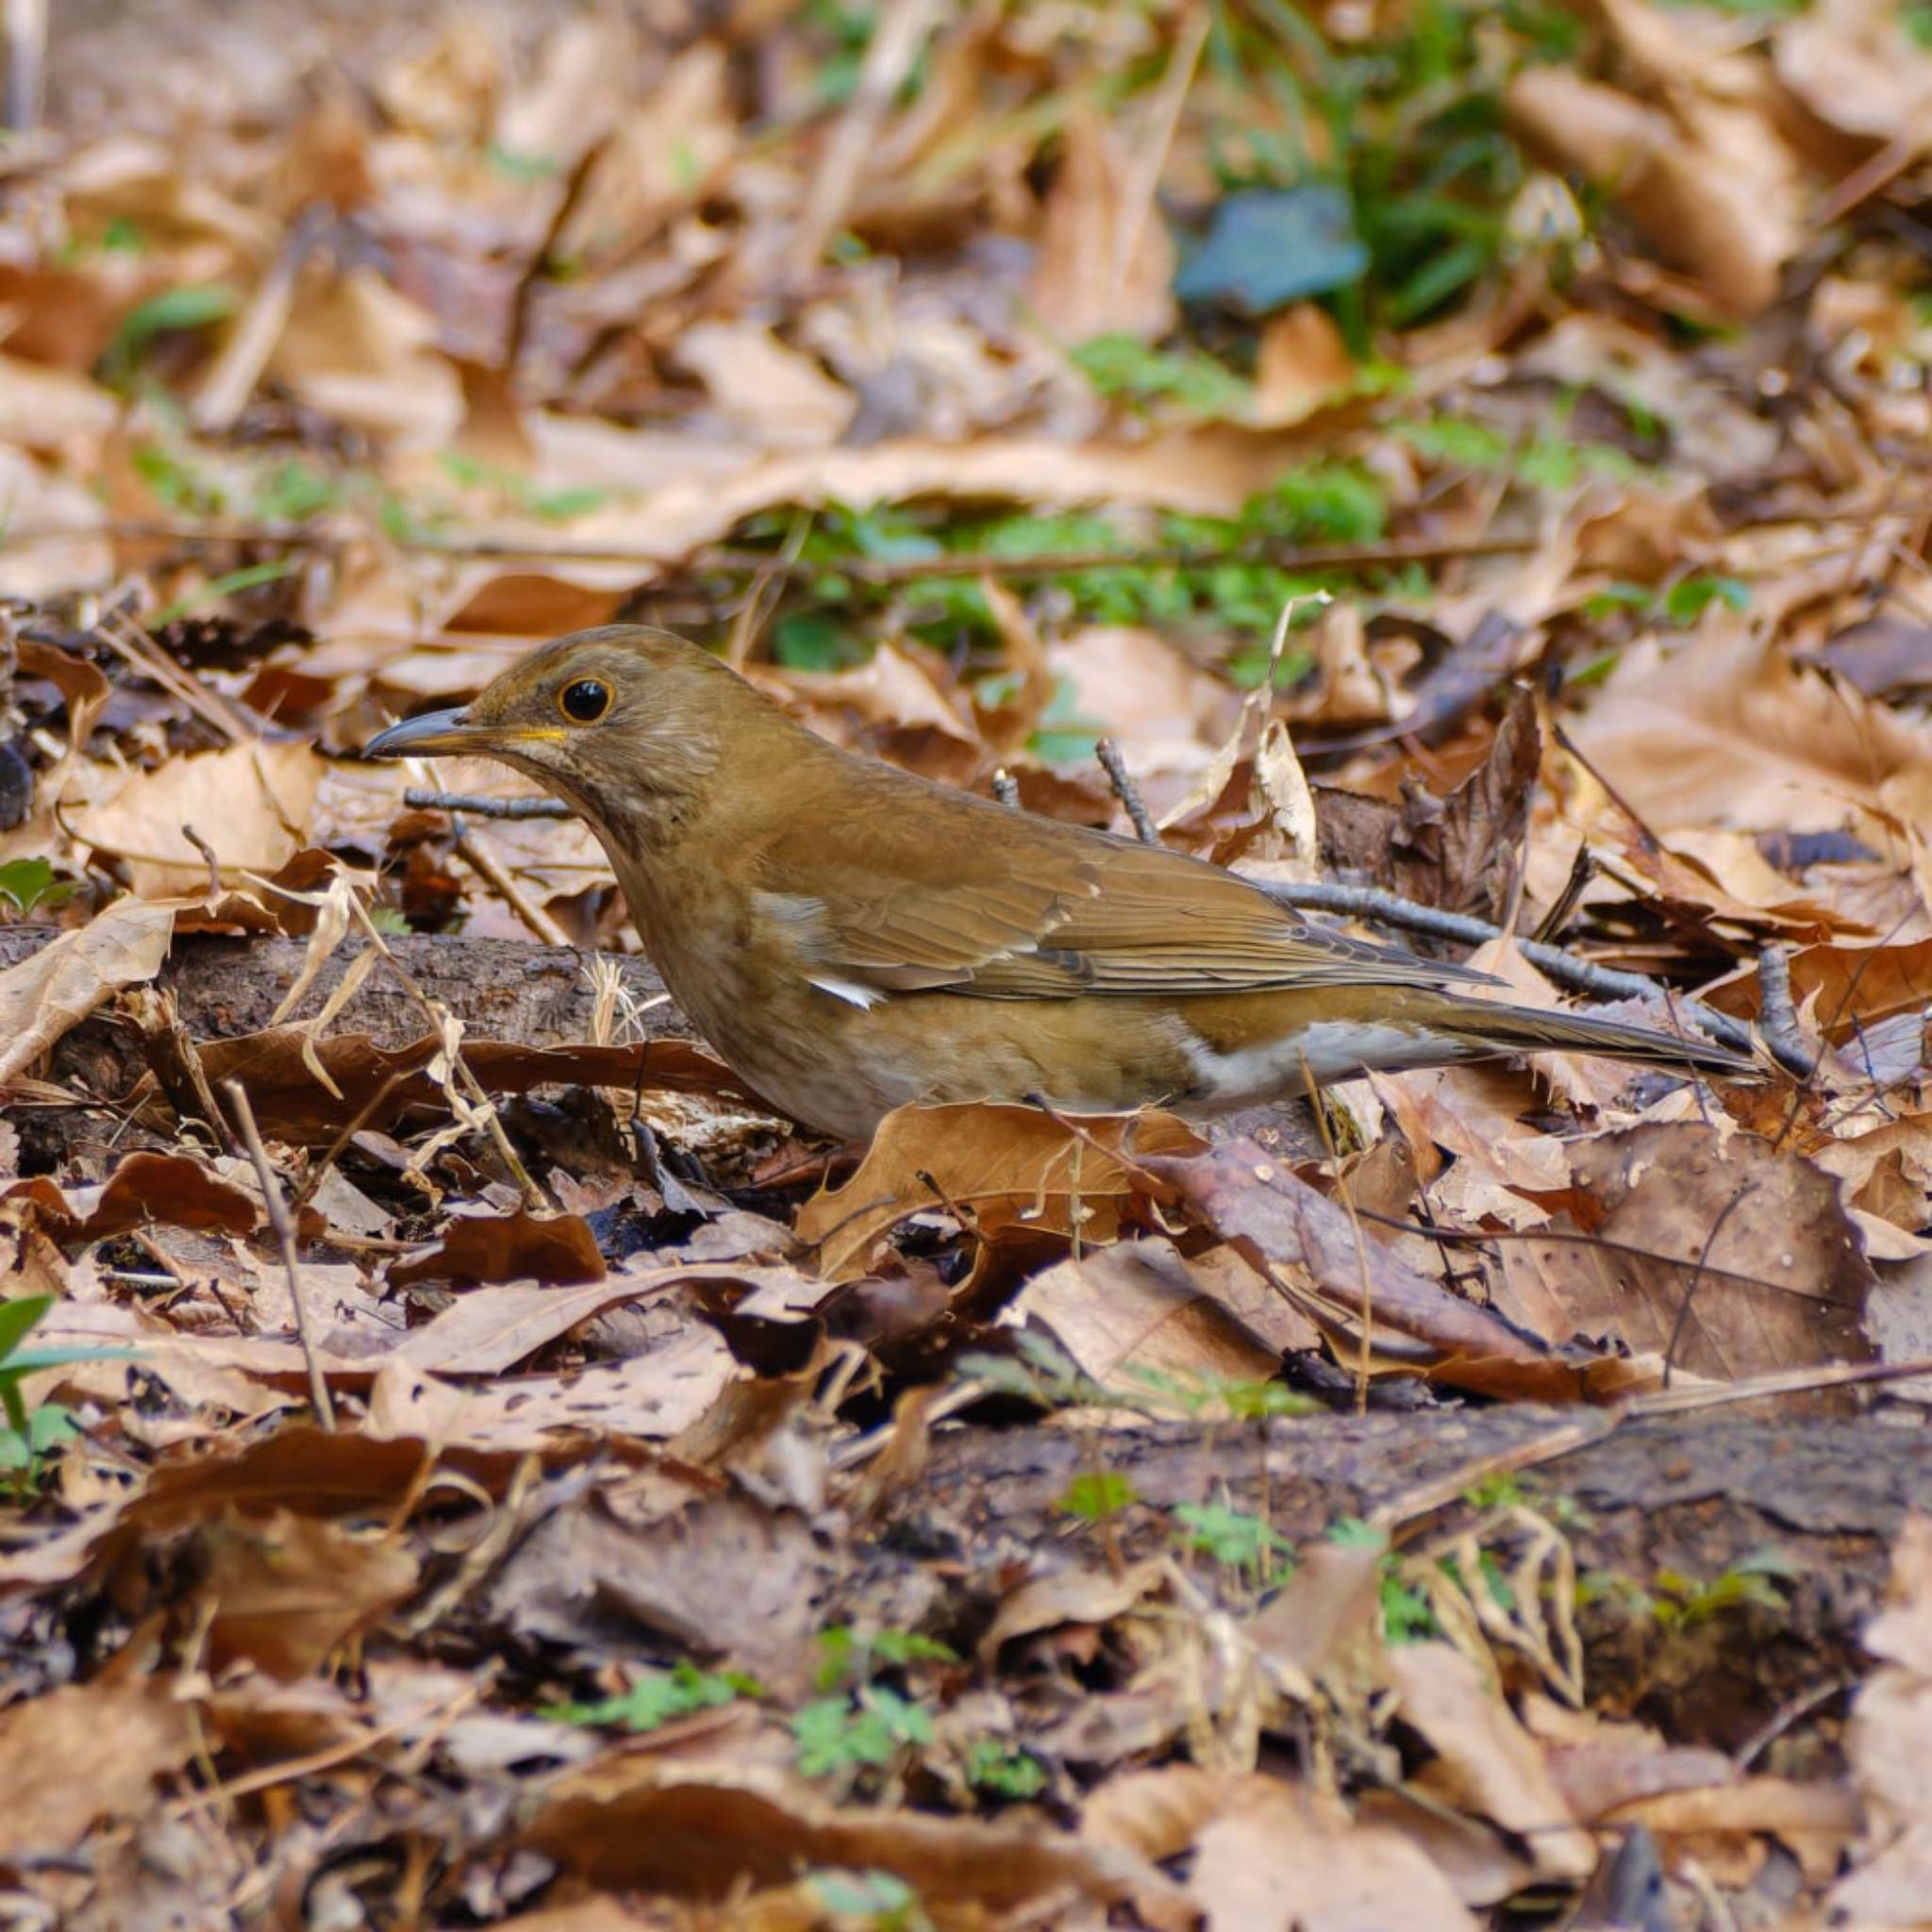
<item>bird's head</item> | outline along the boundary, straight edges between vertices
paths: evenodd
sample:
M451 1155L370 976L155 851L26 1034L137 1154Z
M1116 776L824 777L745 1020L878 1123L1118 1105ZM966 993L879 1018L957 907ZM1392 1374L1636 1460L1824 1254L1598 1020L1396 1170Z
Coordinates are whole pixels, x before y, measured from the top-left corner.
M718 764L720 739L734 716L773 716L764 700L719 660L674 634L641 626L612 625L568 635L539 649L494 679L467 706L413 716L378 734L364 749L368 758L484 755L519 768L580 809L596 825L616 830L689 799Z

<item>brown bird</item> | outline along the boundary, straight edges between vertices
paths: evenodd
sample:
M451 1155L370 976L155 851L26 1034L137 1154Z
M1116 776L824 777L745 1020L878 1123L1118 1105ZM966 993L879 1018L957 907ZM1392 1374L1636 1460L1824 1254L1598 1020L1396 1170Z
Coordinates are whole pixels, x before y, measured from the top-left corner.
M1234 873L1177 853L1020 812L839 750L804 727L711 655L666 632L617 625L560 638L497 677L467 707L409 718L373 740L368 756L489 754L528 774L584 815L608 854L641 933L671 993L733 1069L767 1102L794 1120L858 1139L901 1103L1036 1099L1070 1112L1126 1110L1151 1101L1199 1113L1234 1108L1359 1074L1561 1048L1726 1074L1750 1074L1754 1063L1717 1045L1580 1015L1512 1007L1448 990L1489 976L1311 924Z

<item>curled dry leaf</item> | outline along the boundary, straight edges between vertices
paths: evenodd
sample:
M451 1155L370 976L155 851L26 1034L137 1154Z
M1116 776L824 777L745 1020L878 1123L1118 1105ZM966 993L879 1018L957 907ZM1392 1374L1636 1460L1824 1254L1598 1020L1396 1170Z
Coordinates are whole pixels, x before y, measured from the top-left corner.
M31 1204L37 1223L61 1246L75 1246L110 1238L137 1227L157 1224L244 1236L253 1232L260 1217L256 1197L212 1174L200 1161L187 1156L139 1151L123 1158L101 1189L63 1191L43 1175L8 1188L0 1200Z
M1151 1108L1134 1116L1089 1116L1073 1128L1034 1108L973 1104L896 1109L882 1122L858 1171L839 1188L824 1188L801 1208L795 1226L801 1240L817 1247L820 1272L827 1281L844 1281L863 1273L874 1243L902 1220L917 1212L959 1209L974 1232L991 1233L1014 1223L1102 1243L1117 1236L1127 1203L1146 1187L1135 1173L1146 1157L1198 1152L1205 1143L1178 1119Z
M1774 131L1754 109L1675 91L1668 107L1654 107L1557 64L1537 64L1523 68L1506 88L1506 106L1516 129L1532 145L1565 169L1604 186L1670 263L1697 279L1720 309L1737 319L1756 314L1776 297L1782 268L1803 242L1798 175L1793 159Z
M1152 1865L1113 1847L1091 1846L1030 1822L985 1823L888 1808L838 1809L812 1795L744 1783L705 1782L635 1758L627 1789L592 1770L560 1778L524 1834L524 1843L598 1885L707 1901L787 1883L801 1867L887 1872L901 1877L931 1907L990 1914L1011 1924L1025 1916L1029 1903L1070 1892L1095 1904L1129 1907L1158 1932L1181 1932L1194 1918L1179 1890Z
M1442 1802L1473 1810L1505 1831L1521 1836L1539 1874L1547 1879L1579 1881L1594 1871L1598 1857L1594 1840L1574 1824L1541 1750L1493 1688L1459 1650L1435 1641L1391 1647L1384 1663L1404 1721L1420 1732L1437 1754L1417 1779Z
M1066 1259L1034 1275L1008 1307L1012 1319L1041 1323L1087 1376L1132 1391L1136 1369L1212 1382L1268 1379L1275 1374L1286 1348L1316 1345L1318 1331L1292 1312L1260 1276L1245 1268L1241 1306L1231 1306L1208 1277L1197 1276L1171 1242L1152 1238L1120 1242Z
M801 1514L739 1493L697 1493L653 1479L647 1499L592 1490L574 1505L552 1511L522 1540L490 1585L481 1611L491 1627L519 1638L598 1648L622 1630L643 1627L685 1651L751 1673L784 1697L806 1696L822 1657L816 1640L822 1603L838 1572Z
M24 1073L72 1027L101 1006L116 991L152 979L163 964L174 925L174 909L124 899L106 908L86 926L63 934L33 955L0 973L0 1084Z
M1845 1742L1856 1783L1867 1807L1867 1828L1851 1871L1830 1892L1831 1909L1846 1923L1907 1925L1922 1922L1924 1902L1932 1893L1932 1809L1924 1771L1932 1748L1932 1519L1915 1510L1899 1526L1884 1607L1868 1630L1868 1647L1883 1661L1856 1694Z
M392 1533L356 1530L339 1522L280 1508L249 1514L231 1507L206 1525L199 1536L206 1566L202 1595L209 1616L208 1634L213 1662L243 1657L277 1679L291 1680L317 1669L331 1652L408 1599L417 1585L418 1560Z
M1256 1776L1243 1779L1218 1814L1198 1832L1189 1895L1204 1914L1207 1932L1348 1932L1364 1925L1409 1927L1421 1932L1475 1932L1476 1922L1457 1899L1448 1881L1422 1849L1394 1830L1352 1823L1337 1800L1285 1781Z
M1366 1307L1373 1327L1369 1373L1425 1374L1458 1388L1524 1398L1568 1402L1622 1389L1625 1377L1613 1361L1560 1356L1523 1330L1459 1298L1410 1267L1349 1217L1343 1207L1316 1192L1253 1141L1240 1138L1194 1158L1149 1157L1145 1165L1224 1239L1280 1285L1324 1334L1341 1363L1353 1369L1358 1358L1357 1324Z
M596 1240L586 1221L576 1214L535 1214L522 1209L508 1216L468 1215L453 1218L434 1247L393 1264L388 1276L391 1287L399 1289L426 1281L451 1281L470 1286L532 1279L546 1287L574 1286L602 1281L606 1271Z
M96 853L121 862L138 894L149 898L197 892L208 885L209 860L186 835L191 826L213 848L223 873L274 874L308 843L308 826L326 764L311 745L295 741L242 743L196 757L174 757L149 772L133 774L112 795L73 814L74 830Z
M1845 830L1847 804L1857 813L1851 827L1874 852L1893 849L1901 828L1932 823L1932 730L1802 666L1721 603L1708 609L1695 636L1679 649L1633 651L1625 657L1571 735L1649 829L1666 838L1678 828L1701 825L1815 831ZM1655 756L1659 741L1671 744L1669 758Z

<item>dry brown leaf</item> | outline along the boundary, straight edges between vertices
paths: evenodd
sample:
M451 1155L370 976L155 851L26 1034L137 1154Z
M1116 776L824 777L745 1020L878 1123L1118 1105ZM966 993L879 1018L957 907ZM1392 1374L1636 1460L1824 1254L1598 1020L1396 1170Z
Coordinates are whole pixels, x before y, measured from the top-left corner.
M10 1862L30 1857L59 1857L72 1852L97 1819L138 1816L150 1807L155 1778L184 1769L199 1748L188 1704L166 1680L108 1674L85 1684L67 1684L17 1703L0 1715L0 1856Z
M1472 1810L1521 1838L1541 1876L1575 1882L1589 1876L1598 1861L1595 1841L1574 1823L1539 1744L1524 1730L1499 1695L1460 1652L1445 1642L1433 1641L1391 1647L1384 1663L1404 1719L1426 1739L1438 1756L1418 1774L1418 1781L1444 1803Z
M678 334L676 358L702 380L716 408L740 432L763 446L774 449L823 447L838 443L858 410L858 397L828 376L813 358L779 341L760 322L704 322Z
M325 766L312 746L295 741L261 741L192 757L175 756L149 772L133 774L114 793L73 814L73 829L98 853L123 862L136 892L146 898L192 893L208 887L208 859L189 839L183 827L192 827L215 852L225 878L245 872L274 874L308 844L310 819Z
M839 1188L824 1188L799 1212L795 1228L801 1240L816 1248L819 1271L826 1281L847 1281L864 1271L874 1244L897 1223L915 1213L960 1208L974 1229L989 1233L1013 1223L1101 1243L1116 1237L1126 1204L1145 1184L1136 1182L1136 1168L1147 1156L1198 1151L1204 1143L1177 1119L1151 1108L1134 1116L1089 1116L1075 1130L1031 1108L968 1104L898 1108L882 1122L858 1171Z
M449 1281L471 1287L532 1279L543 1287L575 1286L603 1281L606 1271L594 1234L577 1214L536 1214L521 1209L509 1215L468 1215L453 1218L434 1247L392 1264L388 1278L391 1287L399 1289L425 1281Z
M1932 139L1932 64L1901 8L1886 0L1816 0L1816 4L1782 25L1772 42L1777 78L1824 123L1844 133L1897 144L1905 156L1922 153Z
M1570 1198L1572 1219L1585 1238L1547 1243L1535 1238L1505 1243L1502 1264L1518 1295L1537 1280L1577 1332L1619 1337L1632 1351L1666 1350L1677 1367L1702 1376L1733 1379L1767 1371L1869 1359L1871 1350L1858 1326L1873 1273L1830 1177L1795 1155L1754 1136L1682 1122L1648 1124L1578 1142L1572 1147L1576 1191Z
M1039 252L1030 290L1032 304L1045 328L1070 345L1115 332L1151 339L1171 327L1176 309L1170 287L1174 266L1174 249L1163 220L1150 200L1135 197L1137 168L1124 142L1090 101L1076 101L1067 120L1060 166L1047 195Z
M1338 325L1324 309L1312 303L1298 303L1265 322L1257 341L1252 420L1266 426L1282 427L1305 421L1330 400L1353 387L1355 365Z
M417 1587L418 1560L393 1534L358 1532L333 1521L277 1508L259 1515L230 1510L203 1528L201 1541L207 1566L203 1590L212 1616L207 1631L215 1662L243 1657L280 1680L291 1680L318 1668L331 1652L405 1601Z
M111 1238L136 1227L158 1224L247 1236L261 1218L257 1199L216 1176L197 1158L140 1150L124 1158L102 1188L62 1190L42 1175L7 1189L0 1201L32 1203L36 1221L60 1245L72 1246Z
M1002 1646L1010 1641L1071 1624L1102 1625L1131 1612L1166 1589L1170 1578L1165 1564L1158 1560L1149 1560L1114 1570L1067 1566L1027 1578L1004 1596L979 1643L979 1658L990 1668L997 1659Z
M1652 831L1666 836L1683 826L1716 825L1746 830L1824 831L1844 828L1849 812L1866 843L1911 862L1899 833L1932 822L1932 731L1794 664L1783 650L1755 635L1736 612L1717 604L1692 639L1677 649L1629 652L1571 732L1576 743Z
M1394 1830L1352 1824L1336 1801L1275 1779L1246 1778L1222 1812L1198 1834L1189 1894L1205 1915L1207 1932L1354 1932L1362 1926L1403 1926L1408 1932L1475 1932L1476 1923L1426 1855Z
M358 267L314 287L319 272L308 279L267 363L266 373L322 414L409 448L441 448L455 441L466 413L461 383L454 364L434 350L438 330L432 318L368 269Z
M567 1774L552 1787L523 1841L594 1883L696 1899L722 1899L743 1889L782 1885L801 1867L890 1872L904 1879L930 1907L982 1911L1012 1924L1034 1900L1070 1892L1096 1903L1130 1905L1156 1932L1182 1932L1192 1917L1176 1887L1148 1863L1111 1847L1089 1846L1032 1822L987 1823L884 1808L841 1809L778 1784L699 1782L671 1764L658 1768L637 1759L627 1787L612 1790L591 1772Z
M1080 1837L1091 1843L1120 1847L1153 1861L1166 1862L1189 1851L1202 1827L1225 1805L1232 1780L1189 1764L1173 1764L1149 1770L1124 1772L1106 1779L1088 1797L1081 1809Z
M1600 185L1614 197L1664 258L1698 281L1723 311L1740 319L1758 313L1776 297L1782 269L1801 246L1804 237L1796 160L1757 108L1677 89L1667 107L1652 107L1557 63L1524 66L1505 89L1506 108L1520 136L1544 156Z
M1352 1368L1359 1357L1355 1330L1366 1305L1373 1324L1372 1374L1425 1374L1455 1386L1525 1398L1572 1402L1623 1382L1613 1363L1557 1355L1510 1324L1451 1293L1407 1264L1250 1139L1224 1141L1198 1158L1150 1157L1145 1164L1221 1236L1276 1281L1323 1329L1339 1358Z
M1354 1543L1318 1542L1302 1553L1288 1581L1248 1624L1248 1635L1262 1656L1298 1683L1308 1684L1347 1662L1367 1673L1380 1645L1381 1587L1388 1544L1380 1540Z
M111 905L84 927L63 933L29 957L0 972L0 1083L25 1072L71 1028L106 1002L116 991L151 980L164 962L174 927L174 908L125 898Z
M819 1659L816 1609L837 1571L801 1515L737 1493L693 1495L689 1488L635 1508L621 1493L591 1492L579 1507L551 1512L526 1535L491 1580L482 1610L492 1626L525 1640L602 1647L618 1628L642 1625L688 1651L751 1672L787 1699L808 1695Z
M1133 1391L1135 1369L1206 1382L1267 1380L1276 1373L1285 1348L1311 1345L1317 1338L1310 1324L1297 1319L1267 1283L1248 1270L1245 1307L1232 1307L1193 1273L1170 1241L1148 1239L1121 1242L1070 1258L1034 1275L1008 1308L1011 1319L1041 1324L1082 1372L1098 1382Z

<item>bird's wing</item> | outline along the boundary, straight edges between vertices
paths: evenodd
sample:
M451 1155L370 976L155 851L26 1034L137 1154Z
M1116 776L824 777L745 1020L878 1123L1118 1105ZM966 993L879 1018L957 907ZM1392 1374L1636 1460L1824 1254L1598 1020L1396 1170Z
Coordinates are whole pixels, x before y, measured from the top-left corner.
M816 984L863 1006L892 991L942 988L985 997L1072 997L1082 993L1174 995L1318 985L1400 984L1413 986L1487 981L1490 975L1354 940L1303 919L1234 874L1169 851L1009 817L1002 809L974 815L941 877L929 849L911 850L892 830L844 841L837 858L828 858L821 838L784 837L765 857L763 908L776 918Z

